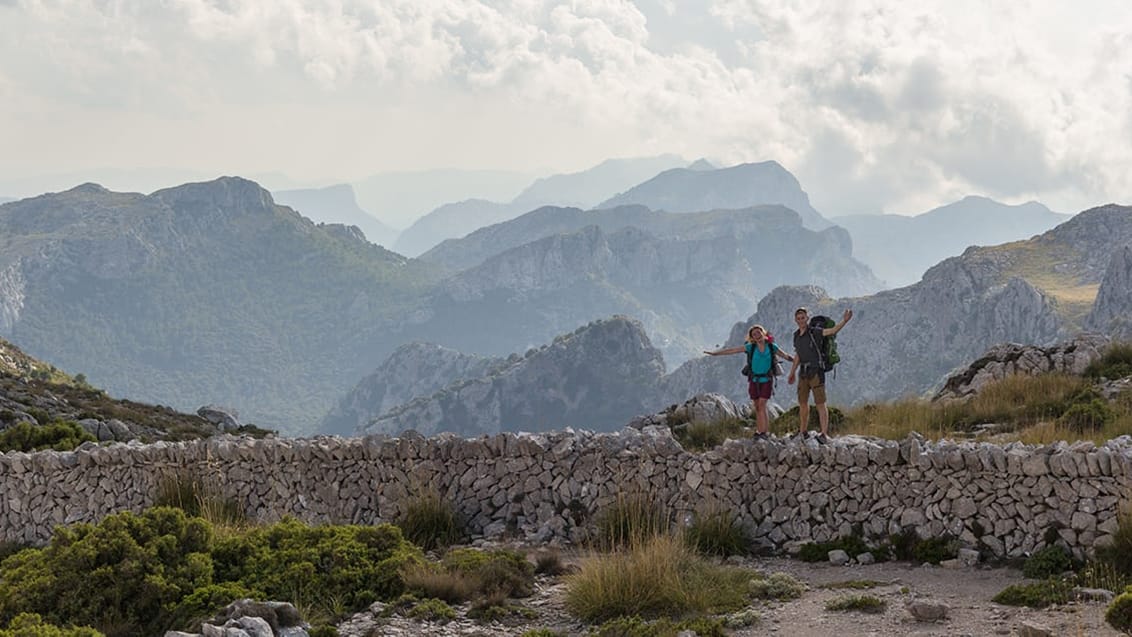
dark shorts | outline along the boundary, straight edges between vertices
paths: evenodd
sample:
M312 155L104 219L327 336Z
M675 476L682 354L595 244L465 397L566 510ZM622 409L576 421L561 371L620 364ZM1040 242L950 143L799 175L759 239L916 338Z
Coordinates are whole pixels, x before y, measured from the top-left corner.
M759 382L749 381L748 386L748 394L751 400L765 399L768 400L771 398L773 386L773 382L768 380L767 382L757 383Z

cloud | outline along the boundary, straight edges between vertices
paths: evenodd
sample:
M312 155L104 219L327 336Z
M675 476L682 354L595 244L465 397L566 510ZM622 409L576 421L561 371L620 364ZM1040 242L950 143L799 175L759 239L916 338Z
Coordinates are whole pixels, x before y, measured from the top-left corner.
M0 116L43 112L38 169L87 152L68 145L93 141L53 135L46 121L86 122L95 130L139 121L147 132L119 131L119 143L145 158L160 150L145 139L162 130L180 143L179 155L199 168L223 155L265 170L347 173L427 164L575 169L612 157L672 151L729 162L776 159L800 176L819 209L831 212L918 211L971 192L1013 199L1040 198L1066 211L1128 195L1132 187L1132 13L1123 2L1088 0L1069 8L1054 2L988 3L970 0L929 7L892 0L850 0L834 4L817 0L575 0L569 3L535 0L142 0L0 0L0 91L23 106L2 105ZM222 155L214 148L217 131L239 131L246 142ZM0 168L29 171L28 157Z

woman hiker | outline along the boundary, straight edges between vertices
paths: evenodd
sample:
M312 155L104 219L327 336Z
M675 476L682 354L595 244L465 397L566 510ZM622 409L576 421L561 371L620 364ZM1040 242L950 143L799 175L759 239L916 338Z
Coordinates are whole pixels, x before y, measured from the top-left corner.
M752 401L752 407L756 416L756 439L767 438L769 422L767 410L767 403L773 393L773 357L777 356L793 363L794 357L785 353L771 340L765 328L760 325L754 325L749 328L745 344L740 347L727 348L714 351L704 351L705 354L712 356L746 353L750 362L748 378L748 394Z

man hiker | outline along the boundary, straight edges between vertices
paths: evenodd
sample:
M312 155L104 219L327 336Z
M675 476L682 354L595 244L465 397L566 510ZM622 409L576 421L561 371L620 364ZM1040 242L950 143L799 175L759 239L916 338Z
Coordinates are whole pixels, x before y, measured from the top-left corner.
M797 393L799 409L799 440L804 440L807 432L809 415L809 396L812 391L819 419L820 429L817 439L821 444L828 442L829 415L826 403L825 376L822 348L824 337L836 335L853 316L852 309L846 309L840 322L829 328L813 328L809 326L810 318L807 308L801 307L795 311L794 318L798 328L793 335L795 358L788 376L788 384L794 384L797 373L798 380Z

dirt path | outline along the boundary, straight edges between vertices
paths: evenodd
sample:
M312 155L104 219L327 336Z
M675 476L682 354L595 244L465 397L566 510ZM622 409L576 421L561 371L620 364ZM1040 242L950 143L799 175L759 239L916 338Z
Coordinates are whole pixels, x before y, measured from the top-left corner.
M908 563L838 566L808 563L786 558L751 558L741 564L767 574L784 571L809 586L799 600L757 602L751 607L762 617L757 623L730 631L735 637L778 635L793 637L977 637L997 635L1023 637L1120 637L1120 633L1104 623L1105 602L1085 602L1041 610L997 605L990 600L1006 586L1025 581L1018 570L1009 568L952 569L936 567L918 567ZM564 611L565 579L539 577L534 595L520 602L535 615L509 626L498 623L482 625L466 617L467 603L456 608L458 619L444 624L423 623L400 617L340 626L342 637L398 636L481 637L504 635L518 637L531 628L549 628L567 636L586 635L591 630ZM875 614L825 610L827 601L856 593L876 596L888 603L884 612ZM912 600L941 602L949 607L948 618L938 622L915 621L905 606ZM828 589L828 584L869 580L882 583L866 590ZM1049 632L1030 632L1026 626L1042 628ZM569 563L581 559L576 555L564 556Z

